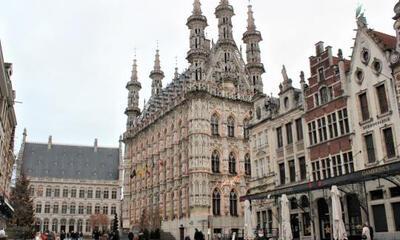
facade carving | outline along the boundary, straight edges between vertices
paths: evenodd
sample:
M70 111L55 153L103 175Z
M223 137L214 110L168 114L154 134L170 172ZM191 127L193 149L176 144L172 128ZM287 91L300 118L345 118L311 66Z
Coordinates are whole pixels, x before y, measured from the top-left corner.
M151 98L141 111L127 112L128 119L132 119L124 133L125 153L125 170L123 212L124 227L129 228L145 224L149 228L161 227L164 231L169 232L177 239L179 238L179 225L184 226L185 235L193 236L195 227L207 233L208 225L212 230L211 234L230 234L243 228L243 209L239 197L246 194L248 177L245 170L245 162L250 163L247 128L251 113L252 100L255 95L255 89L262 89L261 75L264 71L260 58L258 43L262 39L259 32L251 36L255 26L249 26L246 41L253 45L247 49L255 66L246 65L232 35L232 17L235 12L227 0L220 1L215 12L218 22L219 34L217 43L213 43L206 38L207 18L202 14L200 0L194 0L192 14L188 19L190 47L187 56L189 69L180 74L175 73L173 81L162 89L154 90L154 84ZM160 61L157 53L154 69L161 73ZM253 83L251 72L259 78ZM151 77L154 83L155 79L152 71ZM252 25L255 20L248 20ZM252 18L251 6L249 15Z

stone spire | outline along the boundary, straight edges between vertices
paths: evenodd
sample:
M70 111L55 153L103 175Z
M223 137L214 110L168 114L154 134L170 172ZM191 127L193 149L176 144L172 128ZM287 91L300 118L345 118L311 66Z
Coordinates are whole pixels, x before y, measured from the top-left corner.
M246 45L246 56L247 62L246 67L250 75L251 80L253 87L255 93L263 93L263 88L262 75L265 71L264 67L261 61L261 53L260 49L259 44L262 40L262 36L260 32L256 30L256 27L252 7L252 5L249 5L248 8L247 31L243 35L243 41Z
M138 80L137 62L136 57L133 62L132 69L131 78L129 82L127 83L126 88L128 91L128 105L125 111L125 113L128 117L127 122L127 129L134 126L135 119L140 115L139 100L139 92L141 89L141 84Z
M218 6L216 7L215 14L218 19L218 26L219 36L218 43L221 44L226 44L226 43L235 45L233 38L233 32L232 17L235 15L233 7L230 5L228 0L221 0Z
M253 15L252 6L253 5L248 5L248 10L247 31L256 31L255 20Z
M202 13L200 0L194 0L193 7L192 15L187 19L187 25L190 31L190 48L187 54L187 60L189 61L190 65L189 69L191 74L191 79L202 80L204 75L204 64L209 54L210 48L210 40L206 39L205 30L208 25L207 23L207 19Z
M159 49L156 50L154 65L154 69L151 72L149 77L152 79L152 97L157 95L161 92L162 88L162 80L164 77L164 72L161 70L160 59Z

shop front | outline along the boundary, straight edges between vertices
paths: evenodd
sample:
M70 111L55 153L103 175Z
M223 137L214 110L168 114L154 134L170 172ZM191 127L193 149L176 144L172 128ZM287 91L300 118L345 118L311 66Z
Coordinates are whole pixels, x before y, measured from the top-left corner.
M380 186L375 187L374 183L378 181L385 182L393 188L400 188L400 181L396 181L396 176L400 175L400 162L388 164L336 177L329 178L319 181L306 183L288 187L278 188L271 191L254 194L250 194L241 198L241 200L249 199L251 201L258 201L266 199L275 199L273 207L278 208L278 199L282 194L286 194L290 200L290 205L292 230L294 239L303 240L313 239L320 240L331 240L333 236L332 231L332 209L330 195L330 190L333 185L337 185L342 194L341 204L342 202L343 215L349 240L356 240L361 239L361 235L362 225L367 222L374 226L378 226L378 230L382 229L386 231L387 228L380 227L381 222L374 223L374 218L379 218L379 204L371 206L371 186L379 189ZM376 202L379 203L378 195ZM397 205L393 202L392 207ZM279 215L275 218L279 219Z

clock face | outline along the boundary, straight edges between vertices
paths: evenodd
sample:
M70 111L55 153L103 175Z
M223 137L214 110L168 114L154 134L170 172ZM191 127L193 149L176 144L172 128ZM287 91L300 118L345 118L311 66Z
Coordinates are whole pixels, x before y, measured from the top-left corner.
M393 64L397 63L399 61L400 55L397 51L393 53L392 53L390 57L390 62Z

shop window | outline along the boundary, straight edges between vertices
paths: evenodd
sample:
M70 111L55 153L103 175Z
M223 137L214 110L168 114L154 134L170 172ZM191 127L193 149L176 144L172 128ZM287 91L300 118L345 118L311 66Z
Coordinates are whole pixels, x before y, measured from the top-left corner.
M381 205L373 205L372 208L373 215L375 227L375 232L387 232L388 230L386 213L384 204L379 204Z
M393 212L393 216L395 224L395 227L396 231L400 231L400 202L396 202L398 203L393 203L392 206Z
M375 191L370 191L370 194L371 200L379 200L384 198L383 191L381 190L373 190Z

